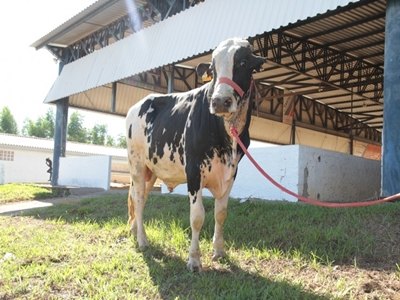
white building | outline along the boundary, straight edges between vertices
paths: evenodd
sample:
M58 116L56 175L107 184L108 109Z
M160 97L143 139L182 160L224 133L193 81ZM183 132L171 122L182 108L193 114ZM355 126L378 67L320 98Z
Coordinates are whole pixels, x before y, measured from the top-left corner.
M60 167L65 171L60 174L60 185L73 185L91 187L100 187L108 189L110 182L125 183L129 183L129 172L126 149L71 142L67 142L66 151L66 157L60 161ZM49 168L46 164L46 158L52 160L53 154L53 139L48 139L20 136L5 134L0 134L0 184L11 183L42 183L49 182L50 174L47 172Z

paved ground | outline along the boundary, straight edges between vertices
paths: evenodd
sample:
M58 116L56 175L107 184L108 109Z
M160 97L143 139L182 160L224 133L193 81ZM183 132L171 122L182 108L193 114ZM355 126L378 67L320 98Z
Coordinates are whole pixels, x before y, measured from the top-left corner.
M4 204L0 205L0 215L17 215L26 210L37 208L48 207L58 204L69 203L77 202L83 199L93 197L110 194L121 193L126 193L127 190L120 189L105 191L101 189L81 188L70 189L70 195L65 197L50 198L41 200L37 200L16 202Z

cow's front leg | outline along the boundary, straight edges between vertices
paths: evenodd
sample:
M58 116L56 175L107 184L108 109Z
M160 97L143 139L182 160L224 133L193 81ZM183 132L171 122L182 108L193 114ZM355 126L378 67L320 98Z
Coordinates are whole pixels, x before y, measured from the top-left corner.
M187 265L190 271L195 272L201 271L202 266L201 265L201 256L199 244L199 240L200 232L204 222L205 213L204 208L202 201L201 189L193 194L189 193L190 209L190 221L191 225L192 235L191 243L189 251L189 259Z
M227 215L227 209L229 196L233 185L233 179L223 196L215 199L215 208L214 212L215 224L213 240L213 253L212 260L216 261L220 258L225 256L224 244L223 229L224 223L226 219Z
M227 216L227 212L228 200L229 194L221 199L215 199L215 210L214 212L215 224L213 240L213 253L212 260L216 261L220 258L225 256L224 246L223 227L225 220Z

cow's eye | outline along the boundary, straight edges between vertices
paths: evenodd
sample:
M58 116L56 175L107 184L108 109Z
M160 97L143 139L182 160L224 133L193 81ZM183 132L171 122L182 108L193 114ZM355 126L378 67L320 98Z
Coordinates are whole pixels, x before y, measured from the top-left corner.
M244 59L240 61L239 66L242 67L246 67L247 65L247 60Z

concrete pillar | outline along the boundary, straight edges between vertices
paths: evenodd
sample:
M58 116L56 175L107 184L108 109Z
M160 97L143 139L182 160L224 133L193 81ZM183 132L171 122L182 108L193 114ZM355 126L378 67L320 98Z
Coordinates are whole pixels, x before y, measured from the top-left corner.
M382 196L389 196L400 192L400 100L400 10L400 0L387 0L386 16L385 39L384 77L384 117L383 136L382 159Z
M66 147L67 133L68 111L69 104L68 102L68 98L64 98L56 102L56 116L54 136L53 164L53 168L52 179L51 184L54 186L58 185L59 171L59 167L60 157L65 157Z

